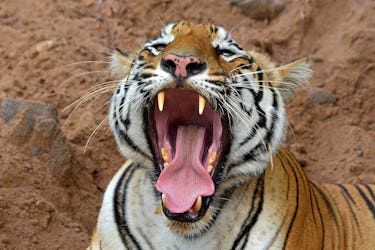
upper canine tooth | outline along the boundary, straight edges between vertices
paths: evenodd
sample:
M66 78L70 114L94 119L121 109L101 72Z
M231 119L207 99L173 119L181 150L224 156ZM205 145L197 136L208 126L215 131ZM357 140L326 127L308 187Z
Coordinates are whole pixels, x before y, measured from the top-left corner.
M206 100L205 102L204 96L203 98L200 94L199 96L199 114L200 116L203 112L205 107Z
M157 99L159 111L163 111L164 104L165 98L165 93L164 91L160 91L157 95Z

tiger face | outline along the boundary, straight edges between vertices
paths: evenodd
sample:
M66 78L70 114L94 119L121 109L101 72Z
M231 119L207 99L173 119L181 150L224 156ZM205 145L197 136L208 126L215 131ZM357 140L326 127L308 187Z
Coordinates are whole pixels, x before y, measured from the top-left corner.
M276 68L266 57L254 52L249 52L241 48L222 27L181 22L177 24L168 24L155 39L146 42L140 52L130 55L118 50L112 57L112 70L124 76L112 98L110 109L110 125L122 154L145 168L148 176L155 185L155 198L159 200L164 214L169 220L170 229L180 234L191 237L200 234L209 228L215 219L225 199L234 187L263 172L269 163L272 153L277 151L284 134L285 120L284 102L293 91L296 84L304 82L309 78L310 73L306 60L301 60Z

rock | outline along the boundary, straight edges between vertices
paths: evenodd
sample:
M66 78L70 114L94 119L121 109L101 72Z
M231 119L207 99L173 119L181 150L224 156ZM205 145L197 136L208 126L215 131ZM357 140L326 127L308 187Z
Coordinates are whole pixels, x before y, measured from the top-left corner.
M11 129L10 130L9 137L11 141L12 142L18 145L23 145L27 139L34 126L35 122L35 120L31 110L28 109L24 109L15 116L10 125Z
M55 106L52 105L47 103L42 103L34 101L28 101L20 105L21 110L22 109L31 109L35 116L42 116L55 120L57 123L58 121L58 112Z
M54 106L50 104L33 101L20 102L19 100L12 98L5 98L2 100L1 107L1 115L3 119L6 123L13 119L16 114L20 112L20 110L29 109L30 109L33 114L39 116L43 116L48 117L57 121L58 119L58 114L57 110Z
M355 151L357 152L356 153L358 157L362 157L363 155L363 151L359 149Z
M8 131L6 135L11 143L15 144L22 147L21 151L29 156L35 156L47 163L51 172L57 179L62 180L64 175L71 167L72 147L61 131L58 121L57 109L53 105L45 103L30 101L22 102L16 99L8 98L4 98L1 104L1 115L6 124L5 129Z
M59 132L58 129L58 125L55 120L47 118L42 119L38 120L37 121L34 127L32 135L30 139L30 144L37 148L38 150L36 150L35 148L31 149L33 150L33 155L37 154L39 150L48 150L51 146L57 133Z
M49 165L50 169L54 176L61 180L62 179L63 179L66 173L67 173L71 166L71 160L73 153L72 147L71 146L66 139L62 135L62 133L59 133L53 142L49 152L52 157L48 160Z
M35 49L38 53L42 53L41 52L50 50L56 47L56 42L52 40L44 40L46 41L42 41L37 44L36 43Z
M332 93L324 89L318 88L320 89L310 89L308 92L309 100L315 104L319 104L334 103L336 102L336 100Z
M2 118L6 123L10 121L19 111L20 102L18 100L11 98L5 98L2 100L1 107L1 114Z
M244 14L250 17L257 19L270 19L268 20L275 18L285 7L285 3L275 3L274 0L230 0L231 3L239 7Z

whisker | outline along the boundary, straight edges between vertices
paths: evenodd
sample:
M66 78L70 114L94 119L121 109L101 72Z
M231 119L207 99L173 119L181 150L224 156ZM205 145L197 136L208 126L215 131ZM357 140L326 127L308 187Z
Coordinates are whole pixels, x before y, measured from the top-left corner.
M296 84L289 82L282 81L266 80L261 80L249 79L247 80L243 80L236 82L232 83L232 85L241 84L250 85L254 83L280 83L286 85L290 85L295 86ZM273 88L278 88L280 87L268 86L266 87Z
M86 51L93 52L98 52L108 56L110 56L114 53L111 51L111 52L103 50L96 49L94 50L88 50Z
M90 135L86 142L84 149L84 153L85 153L89 144L89 143L93 137L97 134L97 132L104 124L108 119L108 114L96 127Z
M87 64L91 63L94 64L110 64L110 62L106 61L92 60L90 61L86 61L76 62L66 65L65 65L58 67L47 70L48 71L60 70L73 66Z
M65 84L73 79L74 79L78 77L92 74L101 73L109 73L109 71L108 70L102 71L92 71L80 73L73 76L63 81L58 87L62 87Z
M239 69L241 69L247 67L248 67L254 64L256 62L251 63L242 65L241 65L229 71L229 73L231 73Z
M88 90L90 91L86 91L86 93L81 97L80 98L69 105L62 110L64 112L68 109L72 108L71 107L76 105L76 104L88 99L89 99L102 91L108 92L110 90L115 90L117 86L117 84L112 84L116 81L110 81L102 84L102 86L98 86L92 87L93 88Z
M63 113L64 112L74 106L73 110L70 113L66 120L66 122L68 122L73 114L77 111L77 109L85 103L92 98L97 96L98 95L100 96L105 93L112 92L118 87L116 86L106 86L104 87L96 90L90 93L86 94L63 109Z
M248 115L237 108L228 103L227 107L233 110L235 113L241 120L247 128L247 129L251 131L252 128L247 124L250 123L251 123L250 117L248 117ZM265 147L267 151L268 153L268 150L264 140L258 133L255 133L261 141L264 147ZM255 123L253 124L256 129L257 130L259 130L261 128ZM248 122L245 121L247 120ZM231 98L230 96L229 98Z
M260 73L264 73L278 71L279 69L278 67L274 67L276 68L262 69L257 71L245 72L240 74L236 74L236 75L230 77L239 76L248 75L252 75ZM234 70L229 71L231 72Z
M230 34L237 28L245 22L246 22L247 19L245 19L243 20L237 24L233 26L233 27L228 30L229 35Z
M99 88L104 86L115 85L117 86L120 82L122 80L110 80L112 81L107 81L96 85L88 89L87 92L89 92L99 89ZM117 84L114 84L115 83Z
M268 148L267 146L270 160L271 170L275 169L274 168L273 157L272 147L271 143L268 143Z

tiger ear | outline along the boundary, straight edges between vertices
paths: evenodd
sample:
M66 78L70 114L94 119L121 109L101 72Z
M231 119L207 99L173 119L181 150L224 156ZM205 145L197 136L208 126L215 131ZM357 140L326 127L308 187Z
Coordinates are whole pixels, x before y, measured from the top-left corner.
M297 60L288 64L278 67L278 72L281 79L279 85L278 85L283 101L287 101L294 92L295 88L299 85L308 84L312 76L312 72L308 63L307 57Z
M121 77L124 77L129 74L129 73L133 59L133 55L125 52L118 48L116 48L116 50L112 53L111 57L110 66L110 71L114 74Z

